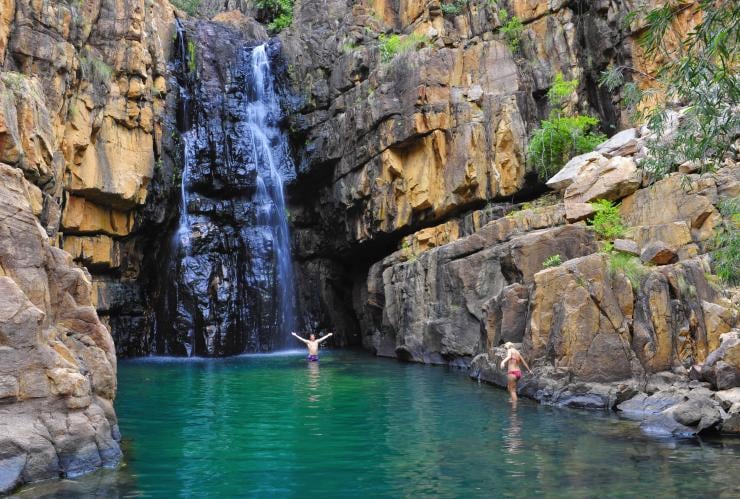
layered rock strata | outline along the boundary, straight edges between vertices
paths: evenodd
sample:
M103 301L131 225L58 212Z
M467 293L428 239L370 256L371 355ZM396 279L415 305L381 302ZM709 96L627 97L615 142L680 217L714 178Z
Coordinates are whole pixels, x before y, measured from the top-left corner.
M3 4L0 28L0 161L21 169L27 179L40 188L41 222L54 244L69 251L76 262L87 267L93 275L93 300L102 318L122 340L119 345L120 351L141 351L140 345L127 345L127 329L145 330L143 296L137 281L148 232L166 219L165 203L161 202L161 191L166 190L173 168L164 146L170 139L164 135L167 88L166 73L174 24L173 9L166 0L98 0L82 2L36 2L19 0Z
M686 436L709 430L734 431L737 407L721 398L738 384L737 306L711 274L711 252L724 217L716 207L740 195L740 167L732 163L713 174L675 174L641 189L642 176L633 159L640 155L645 141L632 131L637 140L629 156L594 153L575 159L558 176L560 194L514 209L467 235L451 222L407 236L398 251L371 266L366 282L358 284L354 296L365 346L378 354L415 362L440 363L469 367L472 377L506 386L506 373L497 366L506 352L499 346L507 341L515 342L534 368L535 376L526 376L520 383L521 392L542 402L574 407L623 408L632 417L644 418L643 427L649 432ZM585 221L568 221L575 208L597 199L620 201L621 216L627 226L625 238L615 241L615 250L599 251L603 244ZM659 409L633 409L637 405L668 397ZM573 196L571 192L599 192L584 199ZM555 264L545 262L556 256Z

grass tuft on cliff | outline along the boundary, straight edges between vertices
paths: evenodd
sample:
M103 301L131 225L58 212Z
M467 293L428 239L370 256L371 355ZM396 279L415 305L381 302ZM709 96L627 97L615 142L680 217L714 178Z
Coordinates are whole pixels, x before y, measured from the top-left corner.
M613 252L609 254L609 260L608 264L611 277L622 273L629 281L633 289L637 290L640 288L642 280L649 272L647 268L637 257L621 252Z
M427 36L415 33L413 33L403 37L397 34L393 34L389 36L383 34L379 35L381 59L383 63L389 62L398 55L414 50L429 43L429 39Z
M549 268L556 267L562 264L562 258L560 254L556 254L549 257L543 261L542 266L543 269Z

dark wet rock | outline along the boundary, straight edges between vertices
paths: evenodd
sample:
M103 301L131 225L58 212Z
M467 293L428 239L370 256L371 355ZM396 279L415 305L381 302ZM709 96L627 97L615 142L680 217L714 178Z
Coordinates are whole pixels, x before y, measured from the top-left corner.
M293 178L295 173L286 138L281 129L284 117L276 90L279 86L273 67L281 69L279 41L260 46L232 26L199 20L179 32L176 73L180 91L180 114L178 123L182 153L183 204L179 226L162 258L166 268L155 291L157 299L157 327L153 346L159 354L220 356L252 351L268 351L285 345L290 331L296 329L294 286L282 186L283 179ZM197 47L194 65L187 46Z
M731 416L723 421L720 428L723 433L732 434L740 434L740 413Z
M617 409L624 417L641 420L647 417L659 414L667 409L676 405L686 400L686 396L683 392L667 391L663 391L650 395L643 393L638 394L634 397L618 405Z

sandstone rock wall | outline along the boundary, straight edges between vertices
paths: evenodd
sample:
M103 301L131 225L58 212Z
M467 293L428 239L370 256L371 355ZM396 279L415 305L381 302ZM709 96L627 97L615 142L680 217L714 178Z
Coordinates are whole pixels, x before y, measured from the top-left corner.
M3 3L0 27L0 161L23 170L25 178L38 188L34 199L41 222L54 245L70 251L75 261L88 267L93 274L93 301L106 321L115 326L129 313L139 318L125 327L142 327L141 311L119 313L107 305L125 298L141 303L142 297L136 282L140 268L143 233L164 220L162 206L144 210L148 197L158 198L152 191L152 180L162 184L173 169L164 148L169 138L163 137L167 90L166 74L174 22L172 7L164 0L102 0L47 2L20 0Z
M49 237L37 218L38 188L25 179L20 169L0 163L0 493L6 492L20 483L67 475L73 476L101 466L114 466L120 458L119 435L113 404L116 388L116 357L112 337L96 315L92 300L92 285L89 273L74 264L72 256L50 244Z
M624 17L643 2L600 1L586 2L479 1L457 2L457 14L437 0L364 0L353 2L303 0L296 2L294 23L281 37L294 91L299 98L291 124L300 166L292 192L296 257L303 262L318 259L344 260L331 273L360 272L393 251L396 241L414 231L457 219L492 202L528 198L543 190L525 159L528 133L548 112L546 94L557 71L581 82L569 106L601 117L604 132L614 133L628 121L621 111L619 95L611 95L596 84L600 72L610 64L651 67L635 44L642 25L638 17L629 27ZM506 19L517 15L525 25L517 47L513 48L500 30ZM327 323L332 311L305 303L308 322ZM677 27L685 30L695 16L693 9L688 9ZM318 279L316 265L307 264L304 269L308 281ZM395 54L388 51L390 41L407 45ZM327 291L323 303L337 302L336 296Z
M113 405L116 389L116 351L109 329L111 324L142 325L145 310L137 280L147 233L166 218L161 191L173 169L165 150L166 69L174 18L171 6L165 0L119 0L49 1L12 0L0 2L0 265L0 471L0 493L24 482L86 472L98 467L115 465L120 457L118 430Z
M378 354L416 362L448 364L469 367L472 376L506 386L506 374L498 365L506 352L499 346L508 341L516 343L535 371L520 382L521 392L543 402L579 407L612 408L642 392L636 406L654 404L653 393L671 400L658 410L639 409L645 431L688 436L711 428L734 433L736 406L720 401L720 391L738 387L740 368L737 358L737 291L729 290L712 275L712 252L723 216L717 206L740 196L740 166L731 162L713 174L674 174L641 188L642 176L633 159L641 155L644 141L636 130L629 130L582 157L574 158L558 175L557 192L532 203L503 207L499 217L478 226L453 221L415 232L402 240L400 249L370 267L367 280L356 285L354 298L364 346ZM585 202L597 199L621 200L620 211L627 231L610 249L582 219L592 216L593 208ZM571 216L584 206L588 209L581 216Z
M618 96L609 96L595 83L600 72L610 64L630 64L640 23L625 28L624 18L636 6L629 2L461 2L458 14L445 14L438 0L366 0L349 3L304 0L296 4L294 25L282 35L295 91L304 98L292 125L304 148L303 173L328 179L327 185L314 202L336 209L348 242L363 242L420 223L430 224L456 211L479 203L516 194L528 186L525 159L527 131L547 114L545 95L556 72L581 80L578 95L573 95L573 105L601 117L605 131L613 132L627 121L619 114ZM512 48L501 33L503 13L519 16L525 26L518 48ZM393 33L408 41L414 34L418 40L392 56L383 52L384 43Z

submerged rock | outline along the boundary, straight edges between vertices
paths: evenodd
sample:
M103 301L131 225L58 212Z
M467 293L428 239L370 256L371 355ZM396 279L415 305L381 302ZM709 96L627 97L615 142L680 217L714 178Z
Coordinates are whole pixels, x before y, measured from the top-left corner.
M640 424L641 429L648 434L660 437L673 437L688 438L693 437L697 434L697 430L683 425L677 421L669 414L662 413L650 416Z

